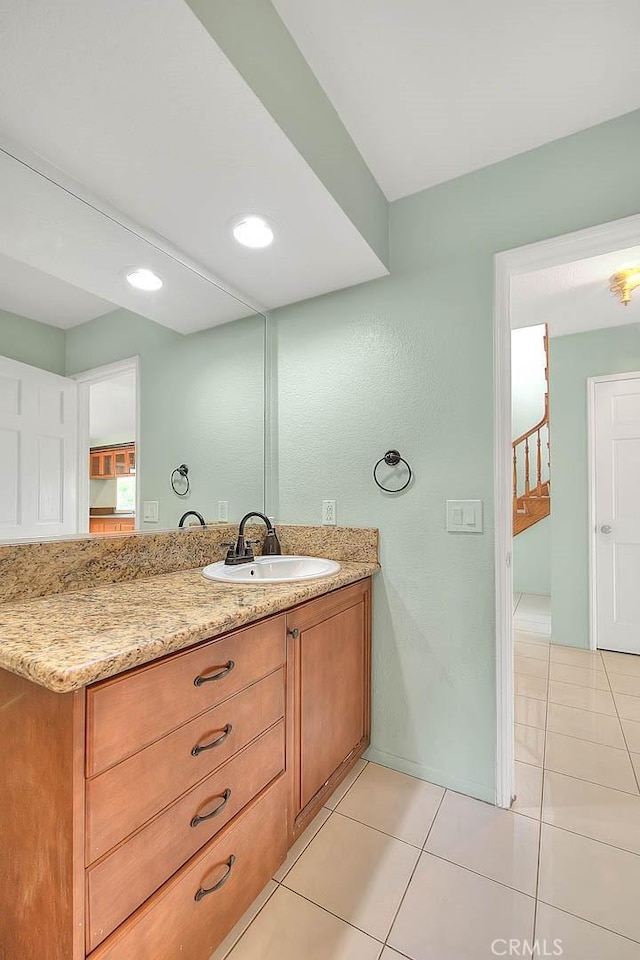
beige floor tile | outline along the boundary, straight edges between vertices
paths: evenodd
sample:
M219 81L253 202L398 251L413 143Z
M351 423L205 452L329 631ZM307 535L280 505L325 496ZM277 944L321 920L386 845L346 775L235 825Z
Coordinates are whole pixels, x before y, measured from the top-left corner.
M515 760L515 785L516 797L512 805L511 810L524 816L539 820L541 812L543 768L520 762Z
M628 792L637 794L638 790L628 753L623 750L551 732L548 731L545 758L545 769Z
M554 948L554 941L558 940L562 960L640 960L640 944L636 943L593 924L540 902L537 908L535 937L541 944L546 941L547 949L551 954Z
M516 696L514 699L515 722L529 726L533 726L544 730L546 719L547 705L545 701L531 698Z
M574 647L551 644L550 657L551 662L559 663L591 669L598 669L603 670L604 666L600 652Z
M640 722L634 720L622 719L622 725L623 731L627 744L628 748L631 752L640 753Z
M400 954L396 951L388 947L384 947L383 951L380 957L380 960L405 960L402 954Z
M604 786L572 778L547 770L544 779L544 793L542 819L547 823L621 848L640 855L640 797Z
M536 885L539 826L537 821L451 791L447 791L425 846L426 852L450 861L534 897Z
M614 716L616 715L613 698L610 692L595 689L588 687L552 680L549 684L549 701Z
M514 625L514 638L516 643L524 643L544 647L548 652L550 644L550 640L548 635L543 635L520 630Z
M543 730L517 723L515 725L515 759L521 762L538 766L542 766L544 753L544 745L545 735Z
M336 809L338 813L350 817L415 846L422 847L445 792L443 788L370 762L367 767Z
M331 810L323 808L299 837L290 849L285 861L279 869L273 876L276 881L281 882L306 848L311 841L331 815Z
M339 785L324 805L330 809L335 809L339 803L367 766L367 760L359 759L354 766L352 770Z
M640 940L640 912L638 908L638 891L640 887L640 858L636 855L543 823L538 897L544 902L632 939Z
M640 655L619 653L607 651L602 651L603 660L607 669L611 673L622 674L638 678L640 678Z
M305 960L378 960L381 944L284 887L280 887L229 955L229 960Z
M263 907L278 888L278 884L272 880L267 885L261 892L253 903L235 925L227 936L212 955L210 960L224 960L229 952L252 922Z
M554 732L618 748L625 749L625 744L620 723L617 717L610 716L576 708L553 703L549 703L547 713L547 729Z
M640 697L640 678L638 677L613 673L607 669L608 678L611 688L615 694L624 694L632 696Z
M601 690L609 691L609 685L605 671L597 668L589 668L556 662L552 660L550 664L549 677L551 681L558 681Z
M620 717L624 719L640 721L640 697L629 696L624 694L614 694L614 700Z
M304 852L285 879L285 885L374 937L384 942L419 855L418 849L335 812Z
M636 778L640 783L640 754L632 753L630 754L636 777Z
M534 900L518 892L428 854L423 853L389 937L389 945L414 960L484 960L492 957L491 944L497 939L530 939L532 935Z
M516 641L514 645L514 655L528 658L538 659L546 662L549 658L549 644L543 644L529 643Z
M519 696L523 696L542 700L546 700L548 691L548 682L543 678L524 675L515 675L514 680L515 694Z
M516 655L514 658L514 672L519 675L538 677L546 680L548 673L548 663L546 659L545 660Z

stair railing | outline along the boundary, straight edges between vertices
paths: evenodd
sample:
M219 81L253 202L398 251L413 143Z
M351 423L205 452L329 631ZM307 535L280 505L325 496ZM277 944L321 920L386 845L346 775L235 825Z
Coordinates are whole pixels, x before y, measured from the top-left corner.
M544 486L549 482L550 452L549 427L549 406L547 393L545 397L545 408L543 418L534 426L513 441L513 488L514 510L520 497L541 496L545 495ZM531 466L532 454L535 461L535 468L532 481L532 473ZM543 447L547 449L543 458Z

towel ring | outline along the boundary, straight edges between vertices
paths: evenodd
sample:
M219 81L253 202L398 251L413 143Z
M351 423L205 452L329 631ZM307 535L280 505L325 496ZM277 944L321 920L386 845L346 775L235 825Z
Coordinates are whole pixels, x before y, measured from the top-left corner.
M375 465L373 471L373 476L375 481L379 488L388 493L399 493L406 489L409 485L412 479L412 470L409 464L400 454L397 450L388 450L385 454ZM378 467L384 462L387 466L396 466L401 463L404 464L408 471L408 477L405 483L401 486L397 488L389 488L384 486L379 480L377 476Z
M183 463L173 470L170 479L172 489L177 496L184 497L189 493L190 487L190 483L188 475L189 469L187 465ZM186 485L185 489L181 491L176 486L176 482L178 482L178 476Z

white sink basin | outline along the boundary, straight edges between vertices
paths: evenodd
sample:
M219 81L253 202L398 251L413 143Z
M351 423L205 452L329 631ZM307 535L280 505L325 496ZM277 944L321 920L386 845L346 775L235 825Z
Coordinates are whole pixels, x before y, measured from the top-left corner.
M268 583L282 583L309 580L337 573L341 566L335 561L319 558L299 556L268 556L257 557L254 561L237 565L225 565L224 561L209 565L203 569L203 575L208 579L235 584Z

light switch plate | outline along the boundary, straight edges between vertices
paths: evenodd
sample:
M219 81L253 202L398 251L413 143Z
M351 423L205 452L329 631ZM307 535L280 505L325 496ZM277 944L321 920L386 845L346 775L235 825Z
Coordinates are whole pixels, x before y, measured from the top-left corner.
M159 501L143 501L143 522L159 522Z
M483 505L481 500L446 500L447 532L481 533L483 529Z

